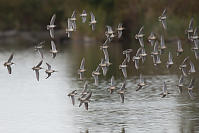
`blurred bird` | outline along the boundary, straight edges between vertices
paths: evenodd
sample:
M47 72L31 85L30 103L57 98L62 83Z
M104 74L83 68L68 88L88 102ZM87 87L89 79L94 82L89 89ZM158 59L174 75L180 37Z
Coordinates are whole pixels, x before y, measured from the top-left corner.
M194 99L193 93L193 89L195 80L193 79L191 79L191 80L188 87L188 93L191 99Z
M182 88L184 85L183 86L184 79L183 75L181 75L177 86L180 94L181 92L182 94Z
M177 56L179 56L183 51L181 41L182 40L178 40L177 43Z
M140 77L138 85L137 83L138 88L135 90L138 91L144 87L146 85L142 76L142 74L140 74Z
M138 39L141 47L144 47L144 40L143 42L144 33L143 32L144 26L142 26L138 33L138 34L135 35L135 39Z
M76 10L74 10L72 14L70 19L72 23L72 26L73 28L75 32L77 28L76 27Z
M149 43L150 41L151 46L154 46L155 42L157 38L158 37L156 37L154 32L151 32L149 37L148 38Z
M106 65L107 65L108 68L112 63L110 63L109 58L109 56L107 48L104 48L103 51L104 55L105 59L104 57L105 61L104 59Z
M130 55L130 53L134 50L130 49L127 49L123 51L123 54L125 54L127 61L128 62L130 62L130 58L131 60Z
M82 107L80 106L84 103L86 111L87 109L88 111L88 104L90 101L90 99L92 95L92 91L90 92L84 97L79 99L80 101L79 107Z
M163 98L167 96L167 95L171 93L168 93L167 87L165 82L164 80L162 91L164 92L161 93L162 97Z
M189 23L189 25L187 29L186 28L185 33L187 33L188 39L191 39L191 37L193 33L194 29L193 31L193 17L192 17Z
M70 96L72 101L73 107L75 104L75 100L74 96L77 95L77 90L74 90L68 94L69 98Z
M69 17L67 23L68 24L66 30L65 31L67 35L68 38L72 37L71 36L71 32L73 32L74 31L71 19Z
M124 103L124 95L125 91L126 87L125 89L126 85L126 81L124 81L119 91L118 90L118 94L119 94L121 98L121 102Z
M89 22L89 26L90 24L93 32L95 30L95 26L97 22L93 13L91 12L90 11L91 21Z
M155 41L154 47L153 48L153 52L152 50L151 55L154 55L155 56L159 54L158 49L158 45L159 47L158 41Z
M87 14L85 10L84 9L81 15L80 13L80 17L82 18L82 23L85 23L86 22Z
M39 70L44 68L41 67L43 60L41 60L37 65L32 68L33 71L35 71L37 80L39 81Z
M12 62L12 61L14 54L12 53L9 58L7 62L4 63L4 66L7 67L9 75L10 74L12 73L11 65L15 64Z
M41 42L35 46L35 50L38 51L38 52L42 59L43 59L43 53L42 48L43 50L43 44L46 42L44 41Z
M51 31L50 32L50 37L54 39L54 28L57 26L53 23L55 23L56 15L54 13L52 17L49 25L47 25L47 30Z
M98 86L99 80L100 71L99 73L100 69L100 66L98 66L95 71L92 72L92 75L95 81L95 85Z
M120 66L119 64L119 69L121 69L124 77L126 80L127 76L127 70L126 72L127 65L127 61L126 57Z
M84 74L85 70L86 72L85 65L85 58L83 58L81 62L80 69L78 69L78 73L80 76L80 80L83 80Z
M56 46L53 40L51 40L51 48L50 52L52 53L52 57L55 58L57 53L59 52L56 50Z
M163 28L166 30L167 29L167 25L166 21L167 17L167 10L165 8L161 16L159 16L159 20L162 24Z
M107 88L109 91L111 95L115 89L116 89L114 76L112 76L111 79L111 85Z
M45 73L49 75L46 77L46 79L50 77L52 73L57 72L56 70L52 70L51 67L52 66L48 64L48 63L46 63L47 67L48 67L45 72L47 72Z
M116 29L118 34L118 38L121 38L122 34L122 31L125 29L121 23L119 24L118 25L117 29Z

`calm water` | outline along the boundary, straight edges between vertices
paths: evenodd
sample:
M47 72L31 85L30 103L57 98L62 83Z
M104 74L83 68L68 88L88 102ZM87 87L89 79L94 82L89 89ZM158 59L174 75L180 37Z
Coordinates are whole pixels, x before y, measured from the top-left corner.
M175 52L176 44L170 44L168 47L173 53L175 65L168 71L165 66L167 59L168 51L161 57L163 64L158 69L153 67L151 63L152 59L149 55L144 65L141 65L141 70L137 71L130 62L128 69L127 91L125 97L125 104L120 103L120 96L116 93L110 95L105 88L109 85L111 76L115 75L118 88L122 84L122 74L118 67L121 63L124 57L121 53L125 48L134 48L134 55L137 48L133 42L129 47L123 44L116 44L112 43L109 49L110 59L113 64L110 68L106 77L100 76L100 85L97 87L93 85L94 81L91 76L91 72L95 70L103 54L99 49L99 45L94 43L90 44L72 43L68 42L57 46L60 51L55 60L51 58L50 54L47 50L51 47L47 43L46 48L44 61L50 63L54 69L60 71L52 75L49 79L45 79L46 75L43 69L40 73L40 81L37 82L35 75L31 68L39 62L40 58L38 54L34 52L33 47L26 45L23 43L19 43L14 46L7 44L0 49L0 59L1 65L9 56L14 50L15 56L13 61L17 64L13 66L13 74L9 75L3 65L0 68L0 81L1 85L0 94L0 132L9 133L31 133L35 132L40 133L98 133L135 133L147 132L158 133L186 133L199 132L199 108L198 73L191 75L197 79L194 90L195 100L190 100L186 90L180 95L176 87L180 73L177 68L180 62L189 54L198 71L198 63L190 52L190 46L185 46L186 51L181 57L176 58ZM78 105L72 106L71 101L67 94L76 88L81 93L84 82L78 80L77 70L83 56L86 60L86 79L89 83L89 87L93 92L88 112L83 107L79 108ZM136 93L135 89L137 88L136 84L138 83L139 73L142 73L147 84L145 88ZM167 82L168 89L171 94L165 98L160 98L163 81ZM189 83L190 77L187 77L185 84ZM42 67L46 67L44 63Z

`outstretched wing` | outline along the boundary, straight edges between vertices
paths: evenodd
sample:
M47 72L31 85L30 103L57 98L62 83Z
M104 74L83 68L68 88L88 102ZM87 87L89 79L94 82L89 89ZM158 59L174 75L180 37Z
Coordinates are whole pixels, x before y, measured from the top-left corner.
M81 62L80 69L84 69L85 62L85 58L83 58Z
M47 62L46 64L48 68L48 70L51 70L51 64L50 66Z
M51 17L50 25L54 25L56 17L56 14L53 14L52 19Z
M37 65L36 67L40 67L43 61L42 59Z
M13 53L12 53L9 58L8 61L9 62L11 62L13 58Z

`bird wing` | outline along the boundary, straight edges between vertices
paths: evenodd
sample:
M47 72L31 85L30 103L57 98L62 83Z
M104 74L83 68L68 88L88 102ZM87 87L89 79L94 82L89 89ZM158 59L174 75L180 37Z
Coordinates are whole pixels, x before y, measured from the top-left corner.
M167 87L165 81L163 84L163 89L162 87L163 93L167 93Z
M195 67L193 63L192 62L191 60L190 62L190 70L191 72L195 72Z
M95 81L95 85L98 86L98 76L97 75L93 75Z
M189 29L193 29L193 17L192 17L189 23Z
M139 31L138 34L143 34L143 32L144 26L142 26Z
M183 84L184 78L184 77L185 76L181 75L179 80L179 84Z
M136 55L137 57L140 56L142 48L141 46L137 51Z
M39 70L35 70L37 80L39 81Z
M54 25L56 17L56 14L53 14L52 19L51 17L50 25Z
M169 52L169 56L168 61L170 62L174 62L172 60L172 56L171 52Z
M122 72L124 77L127 78L127 73L126 68L122 68Z
M127 61L127 59L125 58L122 63L122 65L126 65Z
M167 26L166 19L165 19L161 21L164 29L167 29Z
M75 18L76 16L76 10L74 10L71 16L71 18Z
M113 75L111 78L111 86L114 86L115 82L114 77Z
M48 79L51 75L51 73L48 73L48 76L44 79Z
M192 78L189 84L188 88L193 88L193 87L195 80L193 79Z
M166 16L167 12L167 11L168 10L164 9L161 16L163 17Z
M139 42L141 47L144 47L144 43L143 38L138 38Z
M46 64L48 68L48 70L51 70L51 64L50 66L47 62Z
M43 61L42 59L37 65L36 67L40 67Z
M88 103L86 102L83 104L85 105L85 109L88 110Z
M75 105L75 100L74 96L71 96L72 104Z
M8 61L9 62L11 62L13 58L13 53L12 53L9 58Z
M50 31L50 34L51 38L54 38L54 29L51 28L49 31Z
M80 69L84 69L85 62L85 58L83 58L81 62Z
M8 65L7 67L9 75L10 73L11 75L12 70L11 72L11 66Z
M90 12L91 17L91 21L95 21L95 17L93 13L94 12Z
M56 46L53 40L51 40L51 45L52 51L56 51Z
M100 71L100 67L99 64L95 71L98 72Z
M165 36L161 35L161 42L160 43L161 47L164 47L165 46L165 42L164 37Z
M122 103L124 103L124 94L122 93L120 93L120 95Z
M38 49L38 52L42 59L43 59L43 53L41 49Z

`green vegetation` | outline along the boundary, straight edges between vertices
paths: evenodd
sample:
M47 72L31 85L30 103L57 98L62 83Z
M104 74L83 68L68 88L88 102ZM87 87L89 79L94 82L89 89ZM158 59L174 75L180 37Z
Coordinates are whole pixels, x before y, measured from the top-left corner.
M67 18L71 16L73 10L77 10L78 13L81 13L84 8L88 12L92 11L95 15L98 22L96 32L91 32L89 25L82 24L79 20L78 25L78 34L87 34L90 36L98 36L99 38L103 36L105 29L105 25L110 25L116 27L119 22L122 22L126 28L126 39L132 38L132 35L137 32L142 25L146 26L145 27L145 31L152 31L156 32L161 33L163 32L160 24L158 21L158 17L165 7L168 11L168 35L175 37L184 37L184 30L188 24L191 17L193 16L195 19L195 25L199 18L199 13L198 15L199 7L199 0L193 0L190 1L186 0L135 0L72 0L14 0L10 1L4 0L0 0L0 30L2 31L15 29L17 30L40 31L44 31L53 13L56 13L57 16L56 21L57 29L62 29L66 27L66 22Z

